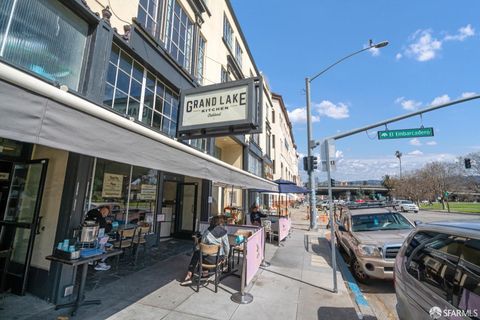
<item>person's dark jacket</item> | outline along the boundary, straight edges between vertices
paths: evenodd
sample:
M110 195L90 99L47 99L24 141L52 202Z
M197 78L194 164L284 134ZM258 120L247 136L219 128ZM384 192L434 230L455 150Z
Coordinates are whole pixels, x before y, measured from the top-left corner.
M105 233L109 233L112 229L112 225L109 223L107 223L106 219L102 216L101 212L97 209L91 209L91 210L87 212L86 216L85 221L94 221L98 224L100 228L104 228L105 229Z
M265 218L268 217L267 215L262 213L263 212L258 211L254 212L253 210L250 214L250 221L252 224L256 223L261 224L261 218Z
M229 256L230 247L228 239L227 230L221 226L213 226L215 227L210 226L204 233L202 237L202 242L207 244L211 244L220 245L220 256Z

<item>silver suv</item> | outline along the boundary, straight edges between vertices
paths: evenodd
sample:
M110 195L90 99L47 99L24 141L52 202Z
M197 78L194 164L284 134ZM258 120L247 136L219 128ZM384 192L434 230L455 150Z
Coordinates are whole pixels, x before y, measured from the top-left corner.
M351 208L343 207L337 219L337 226L335 232L337 237L340 250L344 252L351 266L352 271L357 280L361 282L367 282L369 278L386 279L393 279L393 268L396 255L405 239L414 227L412 223L401 214L385 207L369 208L365 209L361 208Z
M397 299L397 312L401 320L418 319L480 319L480 221L467 223L441 222L418 225L416 230L409 236L401 248L395 262L395 287Z

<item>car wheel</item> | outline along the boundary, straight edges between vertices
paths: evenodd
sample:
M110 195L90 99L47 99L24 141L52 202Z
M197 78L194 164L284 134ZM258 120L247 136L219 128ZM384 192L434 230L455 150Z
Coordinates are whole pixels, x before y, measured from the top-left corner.
M414 212L414 213L418 213L420 211L417 210L415 211Z
M360 264L356 258L352 256L351 261L351 268L353 272L353 274L357 281L362 282L360 283L365 283L367 282L369 278L368 276L363 270Z

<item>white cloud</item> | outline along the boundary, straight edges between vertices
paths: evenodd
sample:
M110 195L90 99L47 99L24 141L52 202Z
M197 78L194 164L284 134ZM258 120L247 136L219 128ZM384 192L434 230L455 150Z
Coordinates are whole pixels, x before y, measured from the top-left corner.
M397 53L395 57L397 59L395 60L400 60L403 56L401 53Z
M348 118L349 116L349 110L347 105L343 103L334 104L331 101L325 100L318 104L314 106L317 111L319 115L323 115L334 119L341 119Z
M418 61L423 62L431 60L437 57L439 52L442 50L443 43L449 41L462 41L475 35L475 29L469 24L460 28L459 28L457 33L453 35L448 34L440 39L436 37L431 29L418 30L409 37L409 44L403 50L403 54L399 52L396 56L397 61L405 55Z
M462 27L458 29L458 33L454 35L448 35L444 37L444 40L447 41L463 41L466 39L475 35L475 29L469 24L464 27Z
M408 99L407 99L404 97L400 97L396 99L395 102L396 103L401 105L403 109L410 111L413 111L418 109L422 104L423 103L414 100Z
M409 152L408 155L415 156L420 156L424 154L423 152L419 150L414 150L416 151Z
M344 157L343 153L344 152L340 150L336 150L335 154L335 158L338 159L340 159Z
M390 155L378 156L374 156L367 158L348 158L345 154L341 161L337 161L337 170L334 174L333 178L340 181L348 181L374 179L381 179L384 175L399 176L399 160L392 154ZM414 154L405 154L402 158L402 172L406 173L410 171L422 168L426 164L435 161L443 161L452 162L456 160L457 156L452 154L434 154L427 153L420 155L414 151ZM325 175L321 173L318 174L320 180L325 180Z
M418 61L422 62L431 60L435 58L438 52L442 47L442 42L434 37L432 35L432 30L428 29L426 30L417 30L410 38L412 43L408 45L408 46L404 53L408 56L413 58Z
M444 94L444 95L434 98L430 104L433 105L438 105L450 102L451 99L450 98L447 94Z
M473 92L465 92L461 94L461 98L467 98L477 95L477 93Z
M291 111L288 111L288 115L291 122L294 123L306 123L307 120L306 109L305 107L301 108L297 108ZM321 119L317 116L312 115L312 122L317 122Z
M438 144L437 143L436 141L430 141L426 142L426 145L430 146L434 146Z
M421 141L417 138L413 138L415 139L412 139L409 141L410 145L416 146L420 146L422 145Z

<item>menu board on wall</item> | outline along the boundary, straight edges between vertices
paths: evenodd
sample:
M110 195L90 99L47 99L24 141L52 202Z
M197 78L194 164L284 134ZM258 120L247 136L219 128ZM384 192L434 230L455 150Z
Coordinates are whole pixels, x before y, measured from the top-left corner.
M143 184L141 186L141 191L139 195L138 193L138 199L141 200L154 200L156 199L156 195L157 185Z
M102 191L102 197L105 198L121 198L122 196L123 179L123 175L113 174L109 173L105 173L104 175Z

